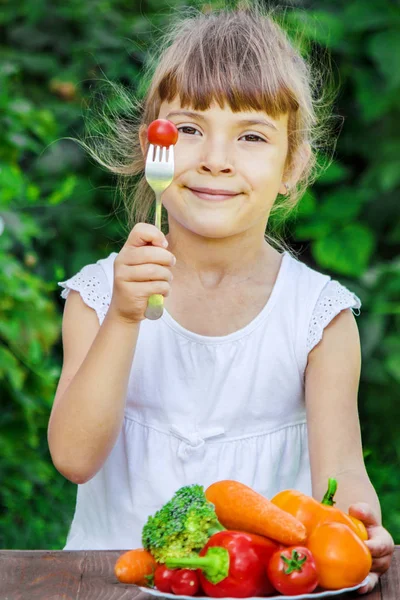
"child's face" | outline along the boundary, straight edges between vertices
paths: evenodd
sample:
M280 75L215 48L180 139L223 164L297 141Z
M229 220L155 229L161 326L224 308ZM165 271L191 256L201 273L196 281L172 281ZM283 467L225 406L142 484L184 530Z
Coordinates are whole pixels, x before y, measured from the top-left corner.
M252 230L263 235L268 216L278 193L286 193L282 181L288 146L287 135L287 114L273 119L263 112L248 111L235 113L227 106L222 109L215 103L207 111L197 111L181 108L179 98L170 103L162 103L158 118L167 118L175 124L179 132L179 138L175 148L175 179L163 195L163 203L168 211L171 233L174 221L193 233L208 238L222 238ZM199 188L228 191L236 195L209 195L195 192ZM245 120L262 120L266 123L245 123Z

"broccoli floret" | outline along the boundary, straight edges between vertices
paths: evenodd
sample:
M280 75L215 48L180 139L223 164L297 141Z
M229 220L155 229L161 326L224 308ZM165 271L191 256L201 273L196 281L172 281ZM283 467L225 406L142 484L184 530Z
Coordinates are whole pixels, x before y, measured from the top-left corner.
M187 557L198 553L204 546L212 534L225 529L218 521L213 504L208 501L204 493L203 486L195 484L180 488L169 501L158 511L154 515L149 517L142 531L142 546L153 555L157 562L162 563L170 557Z

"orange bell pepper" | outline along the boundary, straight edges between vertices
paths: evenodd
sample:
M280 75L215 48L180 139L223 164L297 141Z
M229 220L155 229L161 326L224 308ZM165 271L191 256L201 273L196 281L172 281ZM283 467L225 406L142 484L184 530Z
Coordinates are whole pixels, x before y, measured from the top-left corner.
M363 581L370 571L372 564L372 558L369 550L365 543L346 525L336 522L325 522L316 527L312 532L306 544L313 556L317 567L319 585L325 589L334 590L357 585Z
M338 522L346 525L364 541L368 539L368 535L364 524L359 520L345 513L334 506L335 502L333 499L337 489L337 482L334 478L329 478L328 483L328 489L321 503L311 497L296 490L287 490L280 492L271 499L272 503L289 513L299 520L306 528L308 537L318 525L328 522Z

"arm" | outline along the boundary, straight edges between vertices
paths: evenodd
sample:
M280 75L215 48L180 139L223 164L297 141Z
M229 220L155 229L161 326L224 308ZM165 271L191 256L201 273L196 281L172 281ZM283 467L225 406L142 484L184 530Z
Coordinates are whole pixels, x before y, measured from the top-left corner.
M94 310L86 306L77 292L70 292L66 302L63 321L63 339L64 357L63 368L52 409L48 429L48 443L54 465L65 477L75 483L84 483L94 476L105 461L115 443L121 429L123 419L127 386L140 325L123 322L115 318L108 311L101 328Z
M380 518L380 507L378 498L366 471L363 458L360 427L357 405L357 398L361 367L361 355L358 328L350 309L342 312L325 328L322 340L309 354L305 380L305 389L313 496L317 499L321 500L326 490L329 476L338 480L338 490L335 498L338 507L347 512L351 503L362 501L368 502Z
M350 310L344 310L325 328L322 340L310 353L305 378L305 388L313 496L320 501L326 490L329 476L338 480L338 490L335 498L339 508L364 522L369 538L366 542L373 559L369 583L359 590L360 594L368 593L375 587L379 576L389 568L394 548L392 536L382 527L380 503L367 473L363 459L360 427L357 406L357 399L361 365L360 341L356 322Z

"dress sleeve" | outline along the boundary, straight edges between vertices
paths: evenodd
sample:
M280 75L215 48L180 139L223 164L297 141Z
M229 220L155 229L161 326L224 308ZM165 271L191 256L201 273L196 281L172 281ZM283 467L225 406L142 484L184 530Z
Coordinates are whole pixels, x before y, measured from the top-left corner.
M309 353L319 342L322 338L324 329L332 320L336 316L343 310L350 308L357 317L360 313L361 301L357 296L337 281L331 280L325 286L321 292L315 306L309 326L307 341L307 349ZM353 311L358 308L358 314Z
M106 273L100 264L91 264L84 267L76 274L67 280L58 283L63 289L61 292L61 297L66 299L71 290L79 292L82 299L86 305L95 310L101 325L110 305L111 297L111 292Z

